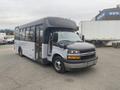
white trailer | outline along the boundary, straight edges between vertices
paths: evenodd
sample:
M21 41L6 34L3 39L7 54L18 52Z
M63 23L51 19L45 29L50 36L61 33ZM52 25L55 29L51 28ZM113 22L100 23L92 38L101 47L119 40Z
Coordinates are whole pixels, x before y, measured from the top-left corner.
M6 33L0 33L0 44L5 44L6 43L5 39L6 37Z
M108 45L112 45L112 42L115 41L119 41L120 39L120 21L113 20L115 21L82 21L80 24L80 33L85 36L85 40L89 42L93 43L98 46Z
M0 33L0 39L4 39L6 37L6 33Z

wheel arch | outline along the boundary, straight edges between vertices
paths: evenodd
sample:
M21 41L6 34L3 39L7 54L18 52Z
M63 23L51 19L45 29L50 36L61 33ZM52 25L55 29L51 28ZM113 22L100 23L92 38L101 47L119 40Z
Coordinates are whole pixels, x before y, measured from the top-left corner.
M63 58L60 54L56 53L55 53L52 58L52 62L53 62L55 57L58 56L62 57Z

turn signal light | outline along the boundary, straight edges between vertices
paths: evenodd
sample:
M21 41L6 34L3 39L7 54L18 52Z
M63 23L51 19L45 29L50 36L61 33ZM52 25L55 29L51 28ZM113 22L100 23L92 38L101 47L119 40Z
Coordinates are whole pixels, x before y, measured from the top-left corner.
M80 60L80 56L67 56L67 59L70 60Z

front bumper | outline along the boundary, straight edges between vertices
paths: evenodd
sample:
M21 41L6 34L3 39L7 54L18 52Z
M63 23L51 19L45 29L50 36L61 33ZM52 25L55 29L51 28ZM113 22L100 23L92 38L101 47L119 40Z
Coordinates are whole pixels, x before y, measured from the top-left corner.
M96 57L94 58L88 59L83 62L75 62L77 63L69 62L64 62L64 63L66 70L74 69L78 69L87 67L91 66L96 65L98 57Z

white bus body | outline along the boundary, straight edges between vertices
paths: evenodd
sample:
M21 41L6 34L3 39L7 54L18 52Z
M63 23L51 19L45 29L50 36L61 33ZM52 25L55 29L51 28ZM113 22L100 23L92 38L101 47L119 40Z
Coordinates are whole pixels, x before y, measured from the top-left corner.
M83 42L75 32L77 31L77 27L75 23L73 21L66 19L54 17L47 17L49 18L44 18L40 20L30 23L20 26L16 27L15 32L15 50L21 57L22 55L26 56L35 61L41 62L42 64L46 64L50 62L54 64L53 65L56 71L62 73L66 71L67 70L78 68L83 68L95 65L97 61L97 58L95 49L94 45Z

